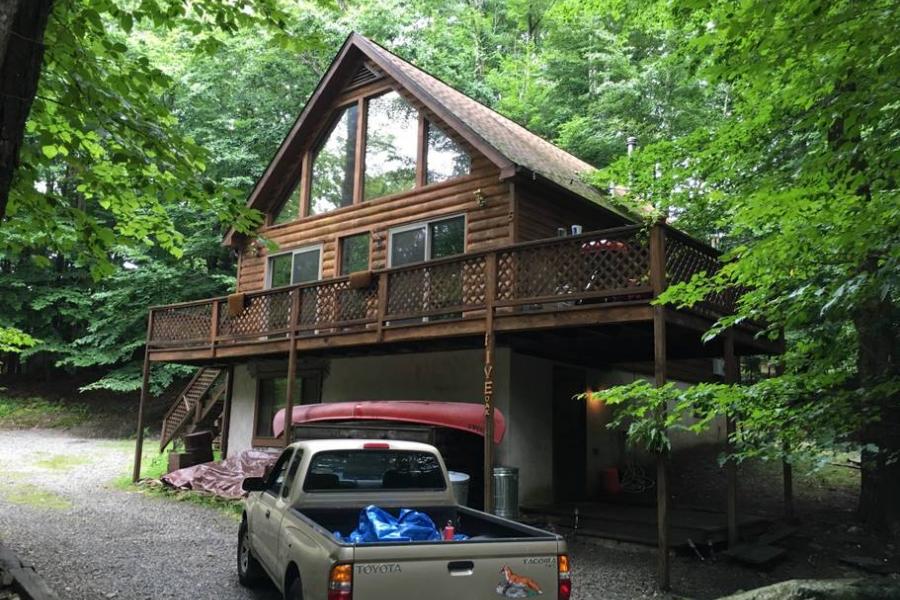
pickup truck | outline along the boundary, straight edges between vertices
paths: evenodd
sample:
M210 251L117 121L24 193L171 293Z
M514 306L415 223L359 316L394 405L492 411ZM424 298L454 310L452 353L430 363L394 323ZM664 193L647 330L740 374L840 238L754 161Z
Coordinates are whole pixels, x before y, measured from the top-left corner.
M400 600L404 599L453 600L541 597L568 600L571 593L570 563L563 537L456 504L443 459L433 446L408 441L354 440L306 440L287 446L265 478L245 478L243 486L248 493L239 533L237 557L239 581L246 586L254 585L267 575L287 600ZM361 510L373 504L394 514L402 507L426 513L441 530L449 521L466 540L348 542L346 536L358 526Z

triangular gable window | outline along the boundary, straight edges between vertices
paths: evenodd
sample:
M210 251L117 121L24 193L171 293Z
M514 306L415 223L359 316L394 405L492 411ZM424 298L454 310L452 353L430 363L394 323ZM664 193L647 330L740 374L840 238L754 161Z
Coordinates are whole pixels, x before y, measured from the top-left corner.
M308 156L310 164L306 215L318 215L357 203L407 192L419 187L467 175L471 173L471 158L462 145L425 119L397 90L382 90L357 98L355 102L338 110L329 128Z
M298 190L299 181L293 187L287 198L279 209L272 222L274 224L281 224L291 222L300 217L299 212L300 200Z
M434 124L429 122L427 126L426 184L436 183L470 174L471 170L471 158L461 145L451 138Z

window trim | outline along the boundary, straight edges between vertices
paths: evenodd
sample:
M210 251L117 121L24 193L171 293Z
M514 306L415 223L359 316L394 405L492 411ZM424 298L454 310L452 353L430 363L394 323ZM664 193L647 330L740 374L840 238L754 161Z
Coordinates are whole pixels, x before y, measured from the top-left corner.
M456 219L461 217L463 220L463 254L468 253L468 219L466 213L456 213L448 215L444 215L393 227L388 229L387 236L388 237L386 263L388 268L394 268L393 261L393 255L394 235L398 233L403 233L425 227L425 248L426 256L424 260L417 263L410 263L410 265L417 264L434 260L431 255L431 225L445 221Z
M272 271L271 264L273 259L280 256L291 255L291 283L278 287L287 287L295 285L302 285L293 282L294 255L319 250L319 260L317 281L323 279L323 265L324 245L323 241L318 243L305 245L297 248L277 252L270 254L266 257L264 282L266 290L271 289L277 289L272 286Z

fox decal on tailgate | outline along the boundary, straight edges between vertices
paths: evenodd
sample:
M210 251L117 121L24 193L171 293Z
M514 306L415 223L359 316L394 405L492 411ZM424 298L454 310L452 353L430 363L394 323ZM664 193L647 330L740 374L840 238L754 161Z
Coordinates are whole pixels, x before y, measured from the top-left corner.
M526 576L521 576L514 573L506 564L500 571L502 577L497 586L496 591L498 595L508 598L523 598L537 596L543 593L540 586L532 579Z

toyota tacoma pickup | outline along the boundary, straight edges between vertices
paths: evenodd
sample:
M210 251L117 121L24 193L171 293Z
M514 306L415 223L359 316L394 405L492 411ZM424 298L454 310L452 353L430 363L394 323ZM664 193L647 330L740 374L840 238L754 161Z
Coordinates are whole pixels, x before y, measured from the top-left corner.
M239 532L237 557L239 581L246 586L254 585L267 575L288 600L477 600L537 597L567 600L571 593L570 565L563 537L456 504L442 457L433 446L414 442L374 440L317 440L294 443L285 449L265 478L247 478L242 486L248 492ZM427 514L440 532L449 522L460 539L453 540L349 542L347 536L358 527L361 510L373 504L395 515L403 507Z

